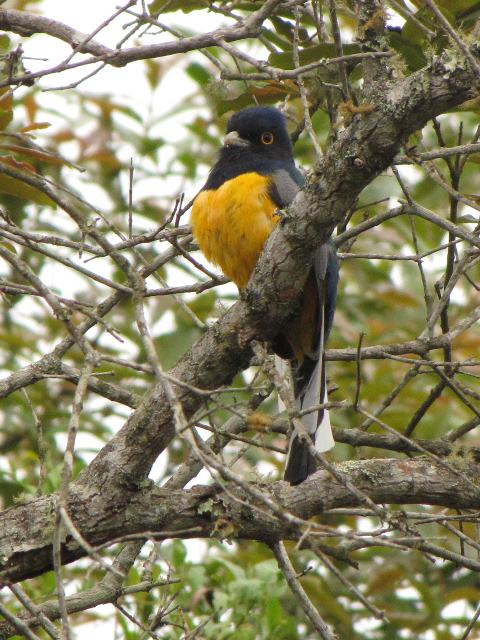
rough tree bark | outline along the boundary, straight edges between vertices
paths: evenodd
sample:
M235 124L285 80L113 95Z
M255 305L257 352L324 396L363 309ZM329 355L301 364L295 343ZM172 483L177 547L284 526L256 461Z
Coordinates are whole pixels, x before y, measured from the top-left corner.
M87 488L78 486L68 502L69 513L84 537L92 544L99 545L134 534L158 532L158 540L169 537L190 538L224 537L219 523L228 522L229 538L257 540L270 545L281 539L296 539L297 533L292 524L267 511L261 502L253 500L241 487L229 486L228 493L218 486L198 486L188 490L174 490L150 486L137 490L123 507L112 501L108 490L93 497ZM348 480L377 504L426 504L463 509L480 509L480 487L476 483L478 464L459 457L453 460L453 471L432 460L420 457L409 460L373 459L339 464L338 468ZM50 570L52 561L51 541L55 523L55 496L47 496L6 511L0 515L0 552L2 556L2 580L19 581ZM318 471L300 486L292 487L284 482L254 485L266 492L288 513L306 519L332 508L360 506L361 502L344 485L325 471ZM63 550L63 562L70 562L84 555L86 551L67 535Z

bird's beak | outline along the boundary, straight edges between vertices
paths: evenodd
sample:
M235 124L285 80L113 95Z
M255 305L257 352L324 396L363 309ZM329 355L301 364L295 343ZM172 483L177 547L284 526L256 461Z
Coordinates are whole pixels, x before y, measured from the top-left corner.
M224 138L224 143L223 143L225 147L230 146L247 146L250 144L248 140L241 138L237 131L230 131Z

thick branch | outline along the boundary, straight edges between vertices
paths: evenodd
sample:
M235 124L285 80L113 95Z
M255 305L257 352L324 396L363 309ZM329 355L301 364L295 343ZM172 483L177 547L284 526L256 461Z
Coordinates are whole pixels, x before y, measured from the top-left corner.
M110 55L113 51L109 48L93 40L86 41L89 36L71 27L60 22L47 17L34 14L27 12L10 9L0 9L0 29L13 32L23 36L30 36L36 33L42 33L47 34L68 44L73 48L78 47L81 43L86 42L79 50L83 53L88 53L98 56Z
M266 511L264 503L257 505L237 487L230 485L227 493L218 487L195 487L188 492L154 487L137 493L126 507L112 502L107 490L93 502L86 490L78 486L72 488L69 511L82 535L92 544L99 545L126 535L145 532L146 537L157 531L159 539L170 537L186 537L206 538L217 535L222 521L228 521L229 537L261 541L270 545L281 539L294 539L299 533L285 520L281 520ZM377 504L427 504L460 509L480 509L480 489L472 491L472 483L478 479L479 465L466 458L456 458L455 466L465 475L454 473L423 458L403 460L393 459L358 460L337 465L344 477ZM55 495L38 499L27 504L10 508L0 515L0 556L2 560L0 576L4 580L18 581L41 573L51 568L51 542L55 516ZM283 506L284 511L306 519L333 508L358 506L358 500L347 488L324 471L319 471L299 486L293 487L282 481L255 487L263 490ZM69 562L87 554L69 537L63 546L63 562Z

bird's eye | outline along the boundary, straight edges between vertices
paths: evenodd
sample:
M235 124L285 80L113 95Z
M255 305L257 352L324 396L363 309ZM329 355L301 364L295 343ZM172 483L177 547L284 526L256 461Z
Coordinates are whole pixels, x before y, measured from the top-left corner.
M264 144L268 145L273 143L274 139L274 135L270 132L263 132L261 136L261 142Z

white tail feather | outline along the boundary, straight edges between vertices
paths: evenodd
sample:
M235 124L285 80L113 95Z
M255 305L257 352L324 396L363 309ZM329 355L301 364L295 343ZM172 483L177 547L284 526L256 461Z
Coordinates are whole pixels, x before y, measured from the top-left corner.
M286 376L288 363L277 355L274 356L275 367L279 374L282 378ZM286 409L285 405L280 396L280 394L277 394L277 404L278 412L281 413Z
M332 431L328 409L324 409L322 419L316 431L315 444L315 449L321 453L325 452L333 448L335 444ZM323 397L322 403L326 403L328 401L327 390L325 387L324 399Z
M321 329L319 341L319 351L317 363L301 399L299 403L300 410L305 410L328 401L325 375L324 360L324 352L325 308L323 302L320 309L321 319ZM332 432L328 410L324 409L317 411L313 411L302 417L302 421L308 433L315 434L315 448L320 452L324 452L329 450L334 447L335 443ZM320 411L324 412L320 424L318 421Z
M320 452L324 452L329 450L336 444L333 438L328 409L316 410L302 416L302 422L308 433L315 434L315 448ZM298 401L299 409L303 411L322 403L327 402L327 395L326 384L322 384L323 358L320 356L306 388L303 397ZM318 424L318 416L321 410L323 414L320 424ZM321 394L322 385L324 388L324 393L322 399Z

